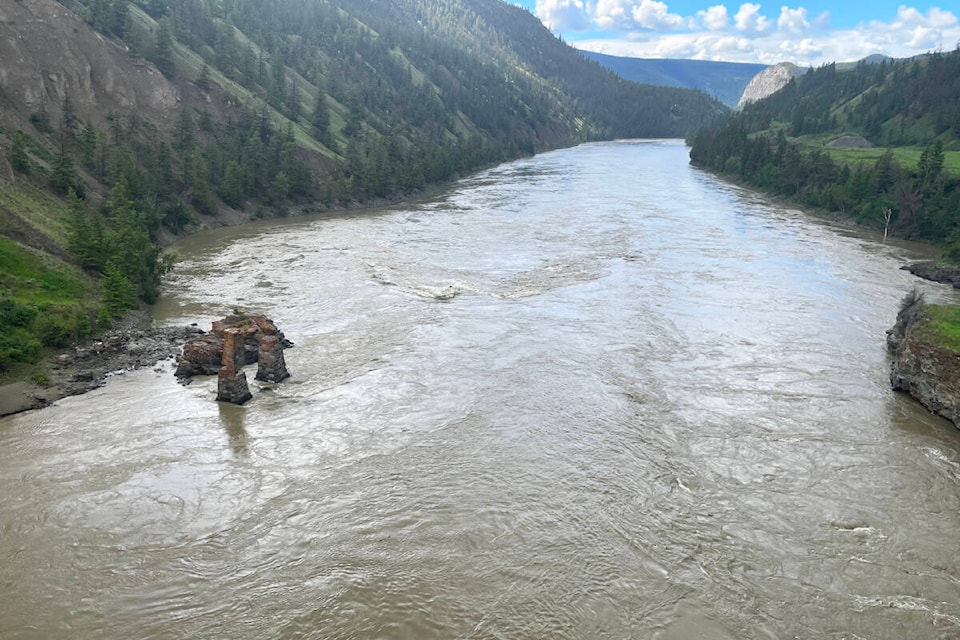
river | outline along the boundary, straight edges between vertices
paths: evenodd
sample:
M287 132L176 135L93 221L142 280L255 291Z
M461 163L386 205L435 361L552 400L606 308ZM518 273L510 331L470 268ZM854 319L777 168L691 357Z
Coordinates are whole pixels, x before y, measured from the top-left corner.
M0 423L0 638L126 638L506 639L959 638L960 626L960 431L890 389L884 339L906 290L918 284L932 300L959 301L950 288L920 281L897 268L923 250L814 219L689 167L686 148L676 140L588 144L509 163L463 180L431 200L366 212L276 220L197 234L175 246L181 260L154 312L157 324L208 323L236 308L266 312L297 345L285 353L293 378L276 386L251 382L255 398L243 407L215 403L215 378L180 386L173 380L173 363L113 377L104 388Z

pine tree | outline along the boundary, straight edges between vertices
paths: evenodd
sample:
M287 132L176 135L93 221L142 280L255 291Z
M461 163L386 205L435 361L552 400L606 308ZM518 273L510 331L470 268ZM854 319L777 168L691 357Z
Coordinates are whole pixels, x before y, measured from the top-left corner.
M29 173L31 169L31 164L26 149L25 135L22 132L18 131L12 135L11 147L8 153L8 158L14 170L23 173Z
M76 187L76 176L72 159L63 146L61 146L61 150L58 156L54 161L50 178L50 183L56 190L65 195L72 188Z
M137 304L136 287L113 260L107 263L102 279L103 295L105 307L113 318L119 318L127 311L134 308Z
M104 265L103 230L98 217L93 214L71 189L67 197L68 221L68 248L83 268L95 271L103 271Z
M226 167L224 178L221 184L220 195L224 202L230 206L236 208L240 206L244 196L244 173L239 163L235 160L231 160Z
M326 103L325 97L322 92L318 92L317 99L311 117L311 121L313 137L329 148L331 144L332 140L329 129L330 127L330 113Z
M172 30L168 20L164 19L160 21L158 30L155 51L153 61L161 72L166 76L170 77L175 73L176 69L174 58L174 44Z

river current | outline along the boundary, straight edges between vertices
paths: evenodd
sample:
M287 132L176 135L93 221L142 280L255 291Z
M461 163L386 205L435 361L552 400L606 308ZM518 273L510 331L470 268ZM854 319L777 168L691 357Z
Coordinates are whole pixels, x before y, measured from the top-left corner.
M922 282L897 268L923 250L814 219L689 167L686 148L676 140L589 144L499 166L459 182L433 199L374 211L278 220L196 234L175 247L181 260L154 312L157 324L208 323L236 308L267 313L296 345L285 353L293 378L275 386L251 382L255 398L243 407L216 404L213 377L178 386L171 362L114 377L100 390L0 421L0 638L618 639L960 638L960 431L889 388L885 338L903 294L916 284L933 300L959 301L946 286Z

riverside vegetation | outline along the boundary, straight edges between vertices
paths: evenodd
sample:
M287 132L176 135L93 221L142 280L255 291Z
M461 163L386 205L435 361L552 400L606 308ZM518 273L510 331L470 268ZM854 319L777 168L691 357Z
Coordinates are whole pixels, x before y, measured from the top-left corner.
M103 331L130 309L156 299L160 279L173 263L159 247L190 230L263 216L284 215L293 208L335 208L402 197L492 163L584 141L620 137L676 137L723 114L727 108L701 92L628 83L553 37L531 13L497 0L291 0L209 3L192 0L38 0L5 7L12 36L0 43L4 82L0 90L0 357L0 372L37 360L43 348L68 346ZM51 41L62 42L69 56L47 50Z

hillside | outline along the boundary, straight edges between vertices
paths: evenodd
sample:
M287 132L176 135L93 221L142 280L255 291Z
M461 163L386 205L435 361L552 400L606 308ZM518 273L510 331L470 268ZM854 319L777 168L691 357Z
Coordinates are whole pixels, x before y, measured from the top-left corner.
M623 78L634 82L659 86L680 87L698 90L715 97L730 108L736 105L748 84L756 75L768 67L762 64L738 63L698 60L664 59L645 59L614 56L585 51L584 55L614 72Z
M748 105L721 126L705 128L692 137L691 161L696 165L727 175L735 180L792 198L802 204L834 212L838 215L901 236L946 245L948 259L960 260L960 116L960 48L951 52L902 61L863 62L846 70L830 64L794 79L768 98Z
M553 37L532 14L499 0L290 0L259 2L200 3L193 0L34 0L0 5L0 282L0 369L34 359L42 346L64 346L98 332L141 301L151 302L170 263L158 246L192 230L297 210L345 207L372 200L396 199L493 163L583 141L619 137L676 137L724 113L724 106L701 92L639 85L622 80Z

